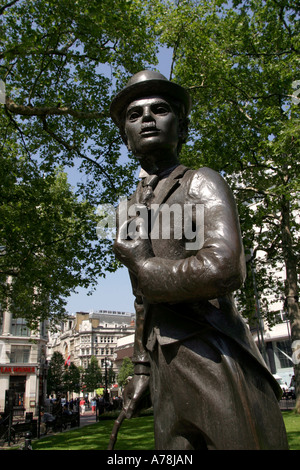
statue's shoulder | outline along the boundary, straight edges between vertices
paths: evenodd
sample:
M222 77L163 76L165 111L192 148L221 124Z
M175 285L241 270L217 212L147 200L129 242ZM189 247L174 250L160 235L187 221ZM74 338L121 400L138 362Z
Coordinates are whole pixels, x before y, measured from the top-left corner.
M225 181L221 175L216 171L208 167L201 167L200 169L194 170L189 171L189 192L190 196L195 197L202 193L206 193L207 195L210 193L214 193L214 196L218 192L226 189L227 185Z
M216 171L208 167L202 167L194 170L192 170L193 174L194 177L203 179L204 180L211 181L223 179L219 172Z

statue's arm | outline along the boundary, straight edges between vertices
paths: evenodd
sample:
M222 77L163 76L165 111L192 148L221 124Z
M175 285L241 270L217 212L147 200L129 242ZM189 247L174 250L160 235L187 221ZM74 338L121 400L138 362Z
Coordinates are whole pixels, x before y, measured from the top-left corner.
M214 171L207 168L200 170L194 175L187 193L186 202L196 204L204 204L204 242L202 247L190 257L176 260L150 256L140 264L137 274L139 288L141 292L151 303L166 302L176 302L191 301L199 299L213 299L233 291L240 287L245 278L245 267L244 254L236 205L231 191L224 179Z

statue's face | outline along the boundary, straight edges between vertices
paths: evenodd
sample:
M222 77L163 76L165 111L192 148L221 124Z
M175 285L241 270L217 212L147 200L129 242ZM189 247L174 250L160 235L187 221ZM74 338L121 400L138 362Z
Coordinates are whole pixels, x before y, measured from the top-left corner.
M178 133L178 118L171 106L164 98L156 96L135 100L128 106L125 119L125 131L128 143L128 147L137 157L141 157L161 151L161 155L168 155L173 157L177 155L177 147L179 138Z

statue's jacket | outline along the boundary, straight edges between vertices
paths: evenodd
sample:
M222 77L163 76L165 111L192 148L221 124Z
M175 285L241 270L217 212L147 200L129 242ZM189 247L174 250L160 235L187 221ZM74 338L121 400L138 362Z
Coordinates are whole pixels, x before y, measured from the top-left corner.
M157 211L151 226L150 237L154 256L149 258L140 266L138 274L130 273L136 308L136 327L134 363L146 363L157 342L162 346L178 342L182 342L196 334L207 324L243 348L266 376L278 399L281 394L280 388L269 372L255 343L247 325L237 310L233 298L233 293L242 286L245 279L245 260L237 210L233 195L229 187L220 174L206 167L196 170L191 170L180 164L168 176L155 194L152 204L162 209L166 205L177 209L181 207L183 215L187 206L201 207L201 219L193 220L195 231L199 229L203 235L201 246L191 250L190 240L186 239L182 222L182 237L174 236L177 227L171 225L169 237L158 236L162 229L161 211ZM127 201L127 208L139 203L142 186L141 181L135 192ZM196 218L196 213L193 209L191 218ZM197 227L200 220L204 227Z

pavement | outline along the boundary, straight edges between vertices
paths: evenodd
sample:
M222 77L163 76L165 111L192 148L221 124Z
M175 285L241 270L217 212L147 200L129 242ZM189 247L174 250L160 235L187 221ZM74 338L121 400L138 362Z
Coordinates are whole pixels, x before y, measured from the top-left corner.
M96 414L91 411L87 411L83 414L80 414L80 427L87 426L85 425L95 424L96 422Z

